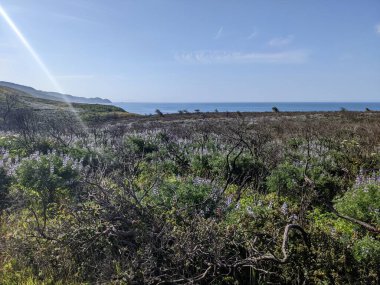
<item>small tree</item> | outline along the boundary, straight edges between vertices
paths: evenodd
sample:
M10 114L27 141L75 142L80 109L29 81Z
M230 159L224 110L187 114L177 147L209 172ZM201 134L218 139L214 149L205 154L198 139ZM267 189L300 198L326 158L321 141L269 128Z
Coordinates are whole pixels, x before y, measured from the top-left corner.
M276 113L280 112L278 108L275 106L273 108L272 106L272 111Z
M162 117L165 115L158 109L156 109L155 112L157 115Z

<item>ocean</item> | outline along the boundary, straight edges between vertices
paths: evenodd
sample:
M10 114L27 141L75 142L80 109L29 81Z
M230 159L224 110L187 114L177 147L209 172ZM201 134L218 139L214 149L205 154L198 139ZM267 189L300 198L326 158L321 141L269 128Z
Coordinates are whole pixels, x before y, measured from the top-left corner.
M380 102L301 102L263 102L257 103L253 102L245 103L244 102L238 103L134 103L119 102L112 105L118 106L129 112L144 115L154 114L157 109L165 114L174 113L185 110L189 112L194 112L198 110L201 112L213 112L217 110L220 112L234 112L238 111L243 112L268 112L272 111L272 107L277 107L281 111L285 112L289 111L293 112L316 111L339 111L343 108L349 111L365 111L367 108L374 111L380 111Z

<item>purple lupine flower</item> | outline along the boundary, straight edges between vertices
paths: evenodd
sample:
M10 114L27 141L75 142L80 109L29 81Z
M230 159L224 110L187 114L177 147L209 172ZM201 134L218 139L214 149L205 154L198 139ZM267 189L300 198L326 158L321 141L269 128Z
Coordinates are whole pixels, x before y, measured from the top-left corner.
M232 202L232 195L230 195L227 197L226 204L228 207Z
M66 167L68 162L69 162L70 159L66 154L63 158L63 167Z
M283 215L287 215L288 211L288 206L286 202L285 201L281 207L281 209L280 209L283 214Z
M298 216L296 214L292 214L290 217L291 222L293 222L293 223L297 221L298 220Z
M51 164L50 167L50 173L51 175L54 174L54 169L55 171L54 166L54 164Z

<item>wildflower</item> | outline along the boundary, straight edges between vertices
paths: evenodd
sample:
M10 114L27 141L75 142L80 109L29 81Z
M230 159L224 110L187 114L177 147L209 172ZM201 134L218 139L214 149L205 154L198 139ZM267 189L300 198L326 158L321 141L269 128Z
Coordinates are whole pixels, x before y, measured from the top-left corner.
M66 154L63 158L63 167L66 167L68 162L69 162L69 158Z
M290 221L293 223L297 221L298 221L298 216L296 214L292 214L290 217Z
M286 202L285 201L281 207L281 212L284 214L282 215L287 215L288 211L288 206Z
M50 173L51 175L54 174L54 166L52 163L50 166Z
M227 197L226 204L228 207L232 202L232 195L230 195Z

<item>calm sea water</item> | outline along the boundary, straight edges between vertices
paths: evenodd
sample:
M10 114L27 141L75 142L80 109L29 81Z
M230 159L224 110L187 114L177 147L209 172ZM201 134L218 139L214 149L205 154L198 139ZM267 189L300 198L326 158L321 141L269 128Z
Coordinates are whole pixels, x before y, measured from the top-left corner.
M129 112L143 115L154 114L156 109L158 109L163 113L178 113L179 110L186 110L193 113L196 109L202 112L213 112L217 110L220 112L234 112L238 111L243 112L267 112L272 111L272 107L276 106L281 111L338 111L344 108L350 111L363 111L367 108L374 111L380 111L380 102L372 103L374 102L362 102L358 103L346 102L338 102L330 103L324 102L312 103L298 102L286 103L282 102L258 103L251 102L249 103L124 103L121 102L113 104L122 108Z

